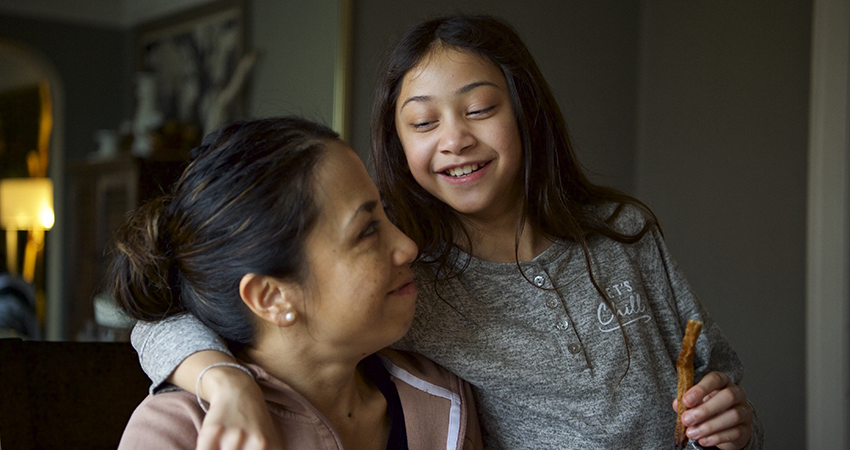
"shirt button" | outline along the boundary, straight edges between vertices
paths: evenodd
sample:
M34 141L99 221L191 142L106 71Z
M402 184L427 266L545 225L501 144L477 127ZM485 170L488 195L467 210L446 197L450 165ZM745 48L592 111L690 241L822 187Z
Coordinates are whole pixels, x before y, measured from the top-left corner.
M579 345L575 343L571 343L573 344L569 344L568 349L572 354L576 354L580 352L581 349Z
M543 286L545 282L545 278L543 276L539 276L539 275L535 277L533 281L538 287L542 287Z
M558 323L556 326L557 329L563 331L568 329L570 325L568 320L564 320L564 321Z
M553 298L549 298L548 300L547 298L546 304L548 307L553 309L557 307L559 303L558 303L557 299Z

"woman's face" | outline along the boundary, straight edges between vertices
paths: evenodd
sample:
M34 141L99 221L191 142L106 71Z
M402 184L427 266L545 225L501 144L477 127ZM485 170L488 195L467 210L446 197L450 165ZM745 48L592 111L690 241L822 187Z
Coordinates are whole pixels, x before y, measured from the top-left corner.
M417 246L388 220L383 210L379 193L359 157L345 144L331 140L316 170L315 195L320 214L305 243L310 276L307 281L305 311L311 336L316 340L344 353L370 354L400 339L411 325L417 292L413 282L413 274L409 266L417 254Z
M519 177L522 160L522 147L505 77L493 63L476 55L449 47L437 47L404 76L396 106L395 120L396 128L406 156L409 168L415 180L427 191L450 206L464 216L486 220L498 219L515 212L521 197Z

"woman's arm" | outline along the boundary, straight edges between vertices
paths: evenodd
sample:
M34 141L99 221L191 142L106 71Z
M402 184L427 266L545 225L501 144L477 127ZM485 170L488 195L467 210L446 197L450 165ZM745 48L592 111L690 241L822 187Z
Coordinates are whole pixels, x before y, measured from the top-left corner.
M139 355L142 368L153 381L152 392L160 388L166 381L209 401L210 405L198 437L198 449L228 448L239 449L266 449L281 448L280 439L276 433L261 390L252 377L237 368L226 366L217 366L206 371L198 384L198 377L205 368L217 363L237 363L221 339L191 315L185 314L154 323L140 322L133 329L131 340ZM196 386L200 386L200 392L196 392Z

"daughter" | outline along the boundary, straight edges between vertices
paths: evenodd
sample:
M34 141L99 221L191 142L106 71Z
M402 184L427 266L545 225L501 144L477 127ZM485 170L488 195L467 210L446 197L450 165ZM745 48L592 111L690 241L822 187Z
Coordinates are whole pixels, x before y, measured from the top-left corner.
M563 117L533 58L512 27L488 16L451 16L425 22L409 30L394 49L379 84L373 111L373 157L377 182L390 218L419 245L420 255L414 266L420 292L413 326L396 347L420 352L454 372L474 386L486 447L514 449L569 448L670 448L675 421L676 360L688 318L705 322L697 347L695 370L698 382L683 399L689 409L682 417L693 447L762 448L762 430L739 384L744 372L737 355L692 292L668 252L653 214L638 200L588 182L572 152ZM156 367L146 361L151 354L168 355L178 362L197 350L222 349L211 336L193 332L191 340L177 345L164 344L192 326L187 323L168 326L137 326L134 337L146 370L158 384L170 376L175 364ZM208 359L216 362L224 355L201 352L180 364L171 381L190 387ZM224 413L209 426L257 433L254 419ZM223 391L239 393L247 381L245 376L229 374ZM227 411L237 404L236 400L213 405Z

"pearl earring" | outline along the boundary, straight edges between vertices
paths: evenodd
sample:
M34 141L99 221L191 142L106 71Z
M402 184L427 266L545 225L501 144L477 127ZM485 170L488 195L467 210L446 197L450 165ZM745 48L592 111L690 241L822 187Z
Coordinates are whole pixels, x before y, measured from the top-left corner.
M287 312L284 317L284 320L288 323L294 322L295 318L295 313L293 312Z

